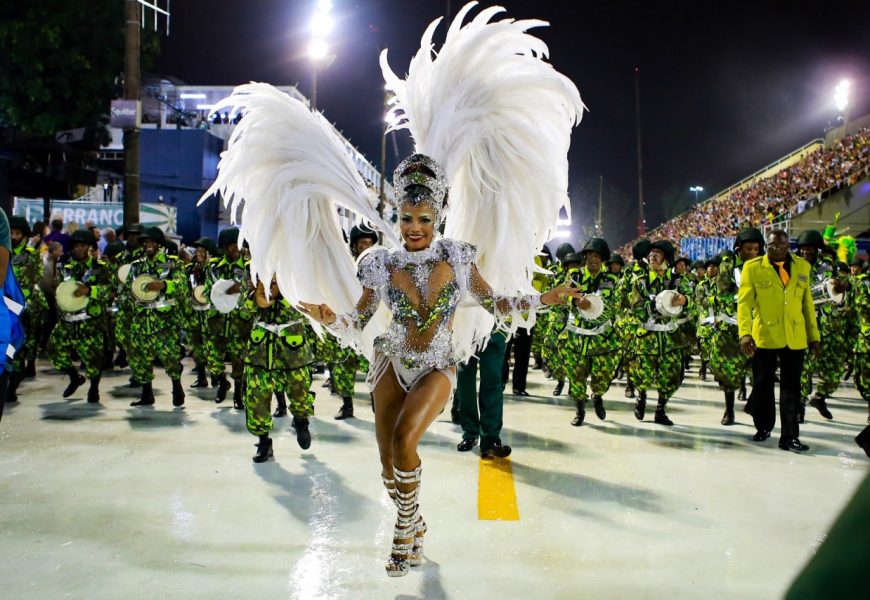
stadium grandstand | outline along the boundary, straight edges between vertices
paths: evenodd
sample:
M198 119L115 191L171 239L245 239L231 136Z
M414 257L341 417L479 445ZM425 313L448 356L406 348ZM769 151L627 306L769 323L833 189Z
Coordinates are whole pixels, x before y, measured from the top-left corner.
M870 128L863 127L851 135L825 143L821 140L814 140L795 151L648 232L646 237L651 240L667 239L673 242L681 255L694 259L709 257L733 245L734 236L744 227L752 226L767 230L772 227L783 228L794 234L800 229L813 228L821 229L833 219L833 211L810 210L819 208L824 204L836 205L835 196L844 196L847 204L853 197L851 188L870 178ZM855 207L856 202L851 202L858 229L850 233L856 236L866 232L870 224L865 214L867 206ZM617 249L624 258L630 258L633 241ZM870 194L859 194L856 203L870 204ZM815 215L817 223L810 216Z

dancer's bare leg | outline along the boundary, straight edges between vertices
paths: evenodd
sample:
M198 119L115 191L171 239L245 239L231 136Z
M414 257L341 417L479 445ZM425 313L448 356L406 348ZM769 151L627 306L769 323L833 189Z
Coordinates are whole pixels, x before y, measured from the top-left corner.
M394 426L392 441L392 456L394 467L407 471L416 469L421 463L417 450L419 442L425 432L443 410L450 399L451 383L445 374L438 371L433 371L424 377L408 392ZM405 491L399 486L400 491Z
M375 430L382 467L383 478L390 480L394 479L393 470L393 434L398 417L406 397L406 393L399 383L390 364L378 383L373 393L375 408Z

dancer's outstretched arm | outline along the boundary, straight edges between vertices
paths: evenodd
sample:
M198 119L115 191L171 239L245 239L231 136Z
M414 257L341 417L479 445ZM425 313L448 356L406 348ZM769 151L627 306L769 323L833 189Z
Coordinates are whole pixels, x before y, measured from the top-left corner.
M480 304L487 310L497 316L506 315L516 311L523 312L533 310L540 305L555 305L566 304L576 299L581 299L584 294L578 289L567 286L558 286L541 295L500 296L495 294L490 286L479 272L476 265L472 265L470 272L469 288L471 293Z
M297 308L302 312L322 324L328 326L339 326L343 328L352 328L362 331L374 314L380 299L376 291L365 286L353 312L337 315L327 304L316 304L300 301Z

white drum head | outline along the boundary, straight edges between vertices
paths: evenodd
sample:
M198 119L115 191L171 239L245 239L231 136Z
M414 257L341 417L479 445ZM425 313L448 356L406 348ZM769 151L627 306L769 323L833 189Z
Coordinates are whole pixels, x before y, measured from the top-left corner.
M218 280L212 287L210 295L211 302L220 313L229 313L237 307L240 294L228 294L227 290L231 288L236 282L232 280Z
M122 265L118 268L117 273L119 280L120 281L125 283L129 274L131 267L131 263L127 263Z
M828 279L825 283L825 289L830 299L833 304L838 305L842 304L845 298L845 293L837 293L834 291L834 287L836 280L832 279Z
M88 296L79 297L74 295L74 292L82 285L78 282L73 280L68 280L59 284L56 290L56 301L59 308L65 312L78 312L86 308L89 302Z
M205 305L209 303L207 298L205 294L205 285L201 284L196 286L193 290L193 297L196 302L201 305Z
M580 314L587 320L594 320L600 317L604 311L604 301L600 296L591 294L585 296L585 299L589 301L591 304L590 308L586 309L579 309Z
M673 290L664 290L657 295L655 299L656 307L657 311L662 315L668 317L675 317L681 314L683 306L673 306L672 302L679 294Z

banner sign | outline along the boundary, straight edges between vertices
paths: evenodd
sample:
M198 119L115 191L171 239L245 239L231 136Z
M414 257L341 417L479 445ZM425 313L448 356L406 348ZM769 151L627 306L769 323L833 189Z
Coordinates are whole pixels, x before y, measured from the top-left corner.
M701 260L714 257L719 254L722 250L732 250L734 246L735 237L722 238L718 237L714 238L706 238L694 237L692 238L684 238L679 241L680 254L686 256L692 260Z
M110 112L110 126L120 128L136 128L141 126L141 116L140 101L136 100L112 100Z
M83 228L89 221L101 229L105 228L120 229L123 225L123 203L117 202L53 201L51 203L51 217L60 216L66 224L74 222ZM141 203L140 208L140 223L144 226L158 226L167 234L175 234L177 227L177 208L168 205ZM24 217L31 225L38 221L44 220L43 199L26 199L16 198L13 214Z

